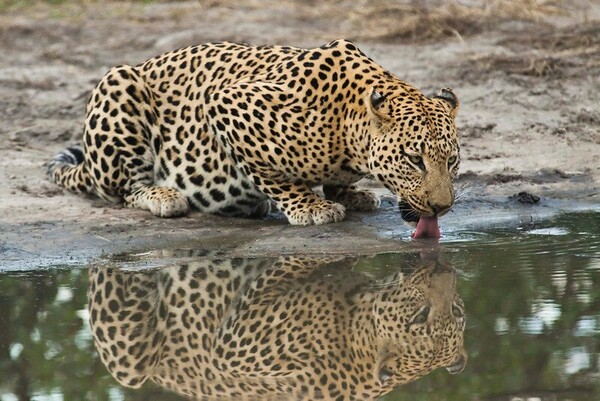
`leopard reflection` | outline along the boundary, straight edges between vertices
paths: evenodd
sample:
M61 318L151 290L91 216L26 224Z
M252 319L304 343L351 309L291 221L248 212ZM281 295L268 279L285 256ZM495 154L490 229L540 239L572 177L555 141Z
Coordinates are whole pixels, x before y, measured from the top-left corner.
M371 400L443 366L452 373L463 371L467 358L463 345L465 323L463 302L456 291L456 271L435 258L425 258L410 272L400 271L381 281L353 269L354 261L325 259L286 257L275 260L253 259L205 259L158 270L131 272L109 267L90 268L89 304L92 332L103 363L118 382L128 387L139 387L148 379L166 388L195 399L277 400L300 399Z

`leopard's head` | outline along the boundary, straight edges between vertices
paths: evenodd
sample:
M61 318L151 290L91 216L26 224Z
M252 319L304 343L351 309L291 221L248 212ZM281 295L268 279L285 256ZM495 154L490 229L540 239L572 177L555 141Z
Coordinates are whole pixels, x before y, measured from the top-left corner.
M417 222L422 217L431 217L436 218L448 212L454 203L454 192L452 180L457 174L460 160L458 136L455 121L458 105L458 99L450 89L442 89L434 98L428 98L413 88L405 87L389 87L378 90L372 89L366 100L370 117L370 144L369 167L371 174L398 197L403 220Z
M374 303L373 309L379 356L376 373L383 386L390 385L394 386L412 381L440 367L444 367L451 373L460 373L467 363L467 356L463 343L465 324L464 303L456 291L456 270L438 261L431 261L426 265L421 267L408 277L395 277L385 291L380 293Z

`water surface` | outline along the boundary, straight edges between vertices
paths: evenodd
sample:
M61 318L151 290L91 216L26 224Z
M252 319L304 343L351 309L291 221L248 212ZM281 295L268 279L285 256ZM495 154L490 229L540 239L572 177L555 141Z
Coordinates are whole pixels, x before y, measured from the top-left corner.
M385 400L565 400L597 401L600 397L600 214L566 214L542 225L510 230L457 233L436 245L426 242L412 241L413 252L376 255L324 263L330 268L349 269L348 279L381 280L412 271L422 264L424 255L436 254L436 260L457 270L457 290L464 301L466 313L465 346L470 358L462 374L452 375L442 368L385 396ZM175 400L183 398L148 382L139 390L122 386L111 376L98 355L88 323L88 267L80 269L55 269L0 274L0 400ZM114 256L100 262L102 266L143 272L165 269L179 269L186 264L201 263L209 256L199 250L141 251L137 254ZM271 258L254 262L266 264L273 263Z

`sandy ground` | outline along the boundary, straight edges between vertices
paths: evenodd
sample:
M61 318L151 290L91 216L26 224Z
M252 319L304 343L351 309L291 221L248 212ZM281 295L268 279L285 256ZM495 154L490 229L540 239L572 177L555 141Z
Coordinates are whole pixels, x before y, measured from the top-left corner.
M538 2L543 8L512 10L505 15L464 14L448 6L457 2L441 2L441 7L428 9L411 6L410 2L226 1L151 3L67 3L60 6L33 6L4 9L0 22L0 270L80 263L104 254L171 247L189 247L245 254L309 252L360 253L397 250L407 246L410 229L403 225L392 200L387 199L379 213L351 214L347 222L323 227L291 227L278 215L264 221L227 219L196 213L184 218L168 220L155 219L148 212L124 209L71 195L46 180L44 164L57 151L80 140L85 103L90 90L110 66L123 63L136 64L165 50L210 41L229 40L260 44L284 44L313 47L341 37L353 39L365 53L402 78L429 94L447 86L454 88L462 103L458 121L462 139L462 168L456 184L460 195L455 209L441 222L446 238L497 224L527 224L562 210L598 208L600 198L600 5L597 1L565 2ZM511 196L525 191L542 199L533 205L531 196Z

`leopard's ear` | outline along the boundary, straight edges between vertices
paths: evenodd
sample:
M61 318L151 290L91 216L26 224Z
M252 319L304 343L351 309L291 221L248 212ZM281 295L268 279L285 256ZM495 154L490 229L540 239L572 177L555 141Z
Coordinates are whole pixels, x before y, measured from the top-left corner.
M459 101L452 89L448 88L443 88L433 97L435 98L444 100L448 107L452 117L455 118L459 107Z
M384 132L389 125L391 118L388 116L389 110L386 106L389 103L385 95L379 92L375 88L371 88L367 93L365 101L368 110L370 114L374 117L373 120L377 129L378 133Z
M370 99L370 103L372 110L376 110L386 101L386 97L380 93L374 88L371 90Z

